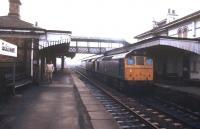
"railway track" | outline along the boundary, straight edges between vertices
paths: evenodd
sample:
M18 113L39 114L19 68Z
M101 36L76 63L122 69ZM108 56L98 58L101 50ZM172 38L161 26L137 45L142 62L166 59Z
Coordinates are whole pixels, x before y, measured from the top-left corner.
M175 119L178 119L181 123L185 124L190 127L198 129L200 129L200 116L191 111L189 111L186 109L182 107L181 109L178 105L174 105L164 102L162 101L164 100L158 100L155 98L146 98L143 100L139 100L137 101L142 101L142 103L148 106L160 111L161 112L165 113L165 115L169 115Z
M136 110L140 110L145 114L148 116L149 115L154 117L150 117L152 118L156 121L161 125L166 125L171 128L186 128L199 129L200 127L200 117L198 113L194 112L193 112L178 105L173 104L160 99L161 98L147 97L140 97L142 96L136 97L137 96L127 98L127 97L122 94L120 97L123 102L127 103L130 107L134 107ZM117 93L116 96L119 96L120 93Z
M88 85L92 91L93 95L102 102L102 103L105 107L113 116L122 128L127 129L132 129L138 128L147 129L151 128L162 129L186 129L188 128L197 129L200 127L199 122L199 117L187 112L187 114L183 109L182 111L182 115L179 108L176 108L172 106L170 108L169 104L163 103L157 104L161 101L157 101L154 99L148 98L137 98L127 97L127 96L112 89L107 87L99 86L97 85L102 85L93 81L92 81L86 77L84 78L88 80L93 84L88 84ZM94 87L93 85L97 86L98 88Z
M87 83L87 86L91 89L92 93L105 107L107 111L111 113L115 120L117 121L121 128L126 129L162 129L153 123L146 119L142 116L136 112L132 110L127 106L114 97L114 96L105 90L99 87L97 87L97 84L96 84L90 80L85 76L83 74L79 73L80 74L85 78L83 79L87 79L87 81L89 80L91 84Z

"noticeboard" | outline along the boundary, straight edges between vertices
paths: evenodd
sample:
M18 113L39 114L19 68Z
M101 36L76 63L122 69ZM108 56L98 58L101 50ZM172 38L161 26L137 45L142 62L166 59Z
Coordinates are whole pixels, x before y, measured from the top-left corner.
M13 57L17 57L17 46L13 44L12 44L0 39L0 55L4 55Z

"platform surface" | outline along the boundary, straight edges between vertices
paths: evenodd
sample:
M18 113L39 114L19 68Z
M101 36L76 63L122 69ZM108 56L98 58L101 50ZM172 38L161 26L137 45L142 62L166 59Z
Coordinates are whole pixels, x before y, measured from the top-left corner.
M170 85L159 83L155 83L155 85L163 88L169 88L169 89L181 92L188 93L188 94L196 96L200 98L200 84L199 87L195 86L189 86L191 85L183 86Z
M77 102L75 98L74 88L71 77L66 74L57 74L52 83L52 84L43 83L42 85L38 86L34 86L28 87L15 95L9 100L6 104L0 105L0 129L80 129L79 118L79 114L77 110Z
M81 128L90 129L119 129L119 126L110 113L106 111L104 107L91 93L90 89L85 85L83 81L79 79L78 75L69 71L61 72L54 75L53 82L50 84L46 82L40 83L40 85L36 85L27 87L17 90L16 95L12 97L5 103L0 105L0 129L83 129Z

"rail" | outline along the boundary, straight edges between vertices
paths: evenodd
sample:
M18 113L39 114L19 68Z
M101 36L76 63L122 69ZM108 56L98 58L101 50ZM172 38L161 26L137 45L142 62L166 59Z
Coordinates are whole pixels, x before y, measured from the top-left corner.
M161 129L155 125L153 124L155 123L152 123L148 120L146 119L141 115L134 111L125 104L116 98L109 92L105 90L99 86L98 85L98 84L88 78L83 74L78 71L74 71L76 72L80 74L80 75L86 79L92 84L96 86L96 87L102 91L107 95L110 97L116 102L122 106L127 110L133 114L141 121L144 123L150 127L148 128L159 129Z
M189 111L183 108L184 107L181 108L176 105L177 106L164 102L158 101L158 99L155 99L148 96L143 98L142 96L138 97L133 97L133 98L129 96L127 99L127 96L119 92L114 91L113 88L108 88L108 86L104 87L102 83L98 84L96 83L100 83L95 81L95 83L89 79L90 82L95 85L102 85L98 88L103 90L109 94L118 101L122 103L123 107L127 107L125 108L128 109L132 110L137 114L143 118L140 119L145 119L147 120L154 125L159 128L168 128L172 129L181 128L195 128L199 129L200 127L200 119L199 115L191 111Z

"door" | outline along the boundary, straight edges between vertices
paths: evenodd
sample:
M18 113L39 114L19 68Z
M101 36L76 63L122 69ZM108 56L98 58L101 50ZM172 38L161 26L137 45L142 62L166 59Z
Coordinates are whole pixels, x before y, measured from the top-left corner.
M190 61L188 55L187 57L183 57L183 79L189 79L190 77Z

